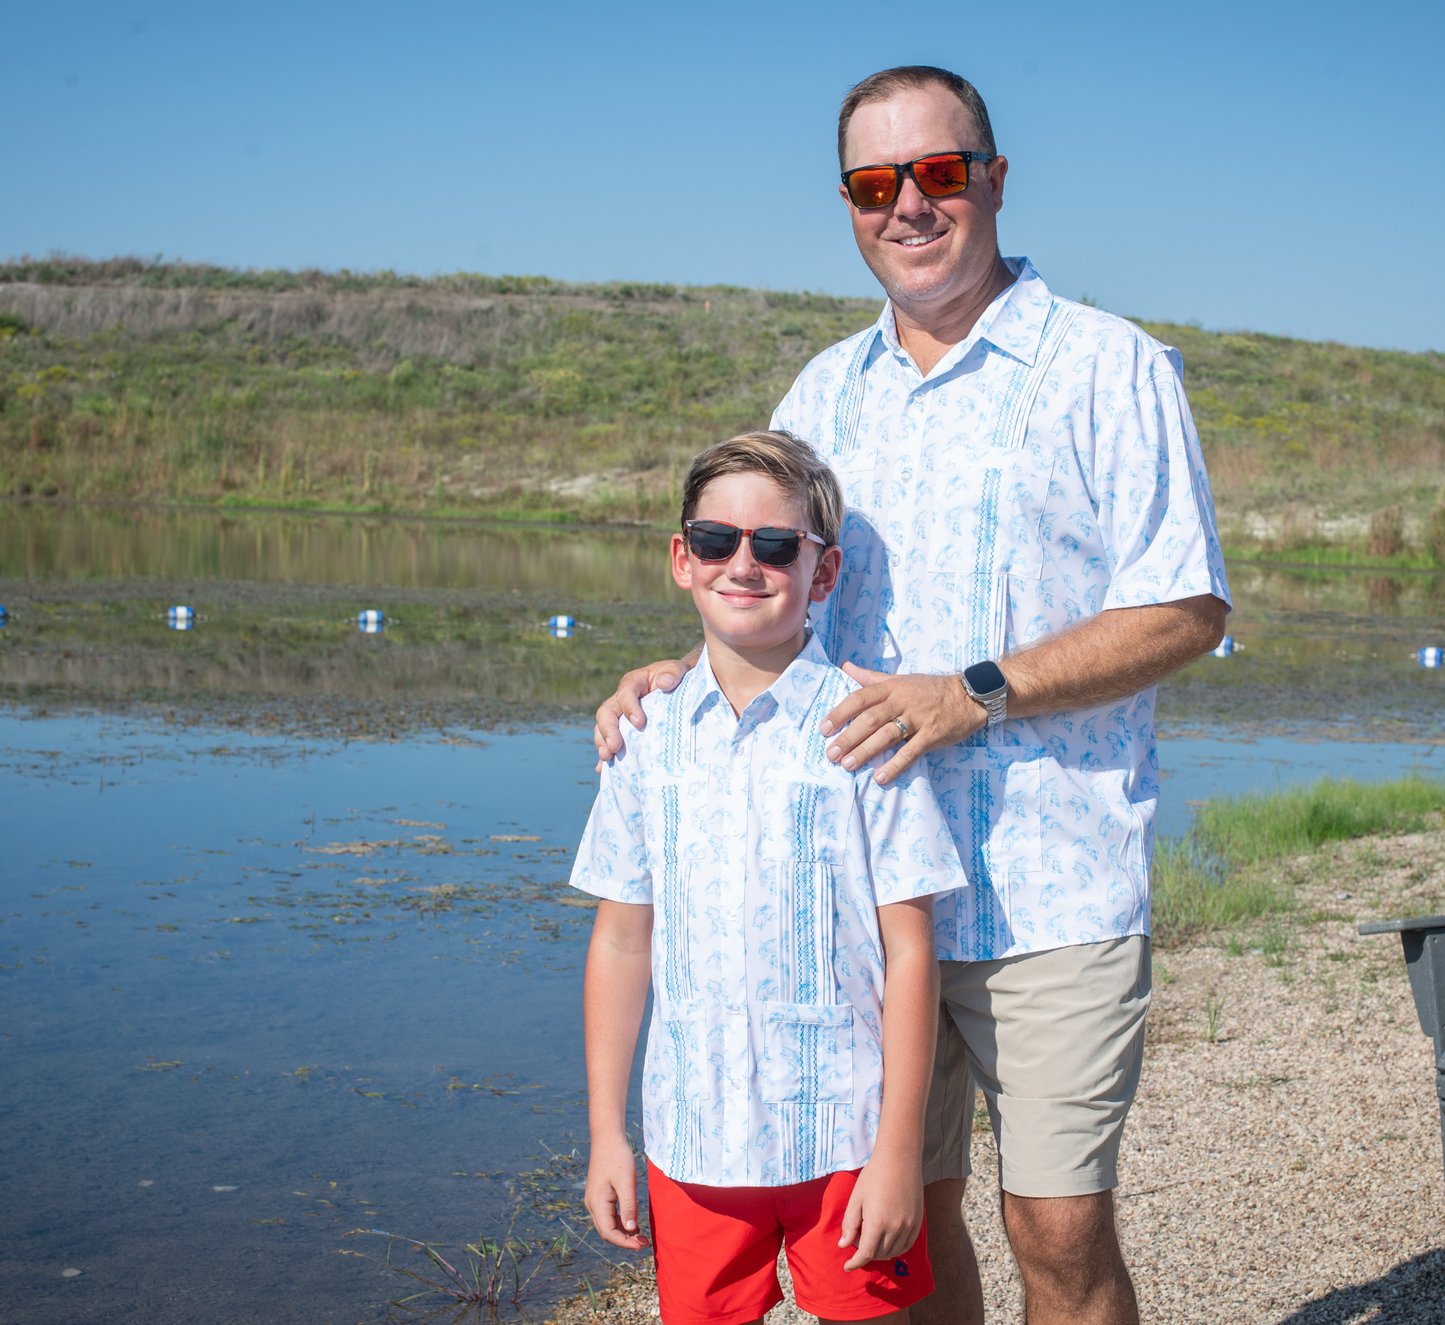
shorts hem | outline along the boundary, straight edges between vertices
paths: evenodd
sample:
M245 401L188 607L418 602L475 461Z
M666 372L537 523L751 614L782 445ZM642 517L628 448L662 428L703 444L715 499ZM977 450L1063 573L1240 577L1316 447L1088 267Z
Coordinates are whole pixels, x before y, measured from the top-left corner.
M759 1319L775 1307L785 1301L785 1295L775 1282L772 1292L765 1297L759 1309L740 1309L724 1314L696 1314L686 1311L664 1309L659 1295L659 1308L662 1325L747 1325L751 1322Z
M999 1179L1001 1188L1009 1194L1029 1198L1046 1198L1090 1195L1118 1188L1117 1170L1111 1169L1082 1170L1058 1173L1018 1173L1001 1166Z
M877 1303L878 1310L871 1310L866 1314L849 1314L861 1309L851 1304L845 1308L835 1308L795 1295L796 1304L802 1311L821 1319L843 1321L866 1321L912 1307L930 1295L934 1289L914 1295L906 1301L892 1303L879 1299Z

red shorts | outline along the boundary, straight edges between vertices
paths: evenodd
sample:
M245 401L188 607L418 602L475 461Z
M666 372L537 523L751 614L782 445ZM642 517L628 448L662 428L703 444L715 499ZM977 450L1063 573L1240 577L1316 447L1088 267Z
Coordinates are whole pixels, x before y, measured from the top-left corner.
M839 1172L807 1182L776 1187L719 1187L675 1182L648 1162L649 1207L663 1325L739 1325L756 1320L784 1298L776 1273L777 1256L785 1241L798 1304L803 1310L825 1319L863 1321L893 1313L928 1296L934 1288L924 1229L905 1255L843 1272L853 1248L839 1248L843 1216L860 1171Z

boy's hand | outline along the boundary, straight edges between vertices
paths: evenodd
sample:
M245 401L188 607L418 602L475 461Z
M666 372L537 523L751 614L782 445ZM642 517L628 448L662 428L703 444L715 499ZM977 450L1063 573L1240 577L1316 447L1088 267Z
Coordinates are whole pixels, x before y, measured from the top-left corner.
M648 1239L639 1231L636 1170L635 1158L624 1136L604 1145L594 1142L590 1158L584 1203L598 1232L606 1242L624 1249L639 1250L649 1245Z
M663 660L628 672L619 681L616 693L597 709L594 739L598 754L597 772L624 748L620 726L621 717L625 715L636 729L642 730L647 722L641 706L642 697L655 690L672 691L697 661L697 649L687 657L680 660Z
M923 1223L923 1198L920 1156L900 1162L888 1161L876 1152L860 1173L844 1215L840 1247L856 1247L856 1252L843 1266L846 1272L862 1267L873 1261L893 1258L906 1252L916 1241Z

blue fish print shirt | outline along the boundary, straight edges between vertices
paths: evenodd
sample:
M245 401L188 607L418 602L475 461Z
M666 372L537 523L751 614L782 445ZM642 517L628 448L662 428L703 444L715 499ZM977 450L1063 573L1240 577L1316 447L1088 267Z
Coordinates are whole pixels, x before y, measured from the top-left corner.
M707 653L673 693L645 697L646 729L625 728L626 749L607 766L570 878L573 886L605 899L653 906L652 963L653 1005L642 1084L645 1147L651 1161L675 1180L722 1186L793 1184L867 1163L876 1137L883 1086L881 1018L884 966L877 907L958 888L965 878L951 832L924 771L880 789L868 769L850 773L827 761L818 727L826 713L857 685L829 662L815 635L781 677L736 716L712 675Z
M838 473L848 506L841 583L813 618L829 657L886 673L956 673L975 662L1002 657L1107 610L1210 594L1230 602L1209 482L1184 391L1180 356L1119 317L1053 296L1026 258L1006 259L1017 279L926 377L899 345L890 304L873 327L826 350L809 363L773 416L772 425L808 439ZM1126 700L1043 718L1010 720L927 757L928 772L951 825L972 886L934 903L939 957L960 960L989 959L1149 932L1149 873L1159 780L1151 688Z

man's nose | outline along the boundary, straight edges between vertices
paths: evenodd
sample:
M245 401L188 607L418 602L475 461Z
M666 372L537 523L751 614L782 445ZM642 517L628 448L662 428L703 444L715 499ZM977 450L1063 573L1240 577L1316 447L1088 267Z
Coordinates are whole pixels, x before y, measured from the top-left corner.
M910 217L926 214L931 208L930 201L923 194L910 174L904 176L894 206L894 215Z

